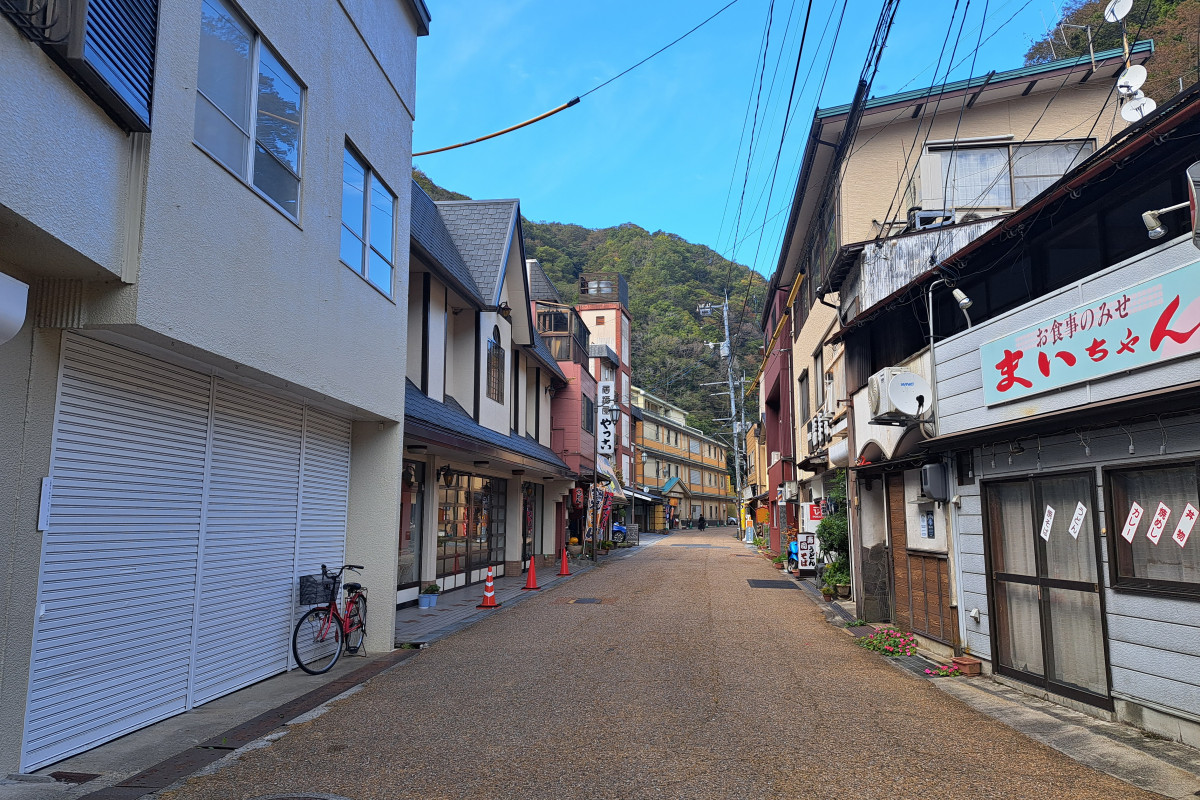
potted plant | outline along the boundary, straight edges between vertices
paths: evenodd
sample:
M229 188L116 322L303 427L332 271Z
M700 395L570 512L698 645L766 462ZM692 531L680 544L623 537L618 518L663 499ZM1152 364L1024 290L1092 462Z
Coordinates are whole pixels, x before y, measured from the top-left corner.
M604 540L599 543L599 552L602 554L607 554L611 550L615 548L615 543L610 540Z
M821 587L821 591L823 598L826 602L832 601L835 589L828 584L826 584Z
M568 553L572 556L578 556L582 554L583 547L578 537L571 537L568 542L567 547Z
M440 585L433 581L424 587L418 597L418 608L431 608L436 607L437 598L440 591Z
M774 556L771 560L775 567L780 570L784 569L786 560L786 556L781 554Z

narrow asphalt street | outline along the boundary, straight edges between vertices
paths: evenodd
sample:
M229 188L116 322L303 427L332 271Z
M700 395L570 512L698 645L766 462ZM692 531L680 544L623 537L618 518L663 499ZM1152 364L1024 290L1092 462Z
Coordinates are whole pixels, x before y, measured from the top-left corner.
M753 588L749 580L779 581L779 573L721 529L683 532L528 599L443 640L283 735L160 796L175 800L231 800L266 796L331 794L361 800L412 798L847 798L1158 798L1081 764L999 723L855 645L851 637L826 623L820 609L798 588Z

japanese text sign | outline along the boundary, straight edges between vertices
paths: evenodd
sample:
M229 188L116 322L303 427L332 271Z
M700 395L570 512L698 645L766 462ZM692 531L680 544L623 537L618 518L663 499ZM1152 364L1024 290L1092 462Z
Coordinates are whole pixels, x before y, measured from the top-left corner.
M1087 303L1009 335L987 342L980 348L985 403L989 406L1173 359L1200 354L1200 262L1194 262L1113 295Z
M597 404L596 408L598 437L597 452L601 455L614 455L615 443L616 425L612 418L610 409L615 406L615 381L599 381L597 385Z
M1155 545L1157 545L1168 522L1171 515L1171 509L1160 502L1157 508L1146 535Z
M1195 524L1197 515L1200 511L1189 502L1185 508L1181 519L1171 538L1181 547L1185 546L1191 531Z

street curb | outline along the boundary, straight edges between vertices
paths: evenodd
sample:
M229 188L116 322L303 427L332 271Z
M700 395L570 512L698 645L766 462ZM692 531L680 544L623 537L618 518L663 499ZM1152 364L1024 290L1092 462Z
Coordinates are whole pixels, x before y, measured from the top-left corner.
M231 755L238 753L283 726L357 689L372 678L398 666L416 655L420 650L393 650L345 675L194 746L186 749L118 783L81 796L77 800L132 800L161 791L204 770Z

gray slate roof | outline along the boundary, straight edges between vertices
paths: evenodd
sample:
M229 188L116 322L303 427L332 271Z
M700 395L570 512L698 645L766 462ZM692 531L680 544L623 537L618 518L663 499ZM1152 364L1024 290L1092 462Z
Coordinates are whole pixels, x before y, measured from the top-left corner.
M538 261L533 260L528 263L528 270L530 294L531 299L563 304L562 297L548 277Z
M438 402L428 397L410 380L406 380L405 417L458 436L473 439L482 443L507 450L541 461L557 470L569 473L570 469L553 451L527 436L520 436L512 433L504 434L480 425L452 398L447 395L446 402Z
M614 350L606 344L589 344L589 357L596 358L607 359L615 365L620 365L619 358Z
M495 304L499 280L505 266L503 261L511 230L517 219L519 202L515 200L494 200L490 201L444 201L434 203L458 251L474 279L487 305Z
M473 299L481 305L489 305L454 243L434 202L416 182L411 182L411 220L410 229L411 237L439 263L461 286L468 294L468 299Z

